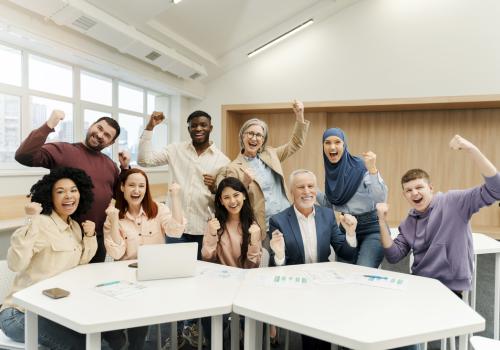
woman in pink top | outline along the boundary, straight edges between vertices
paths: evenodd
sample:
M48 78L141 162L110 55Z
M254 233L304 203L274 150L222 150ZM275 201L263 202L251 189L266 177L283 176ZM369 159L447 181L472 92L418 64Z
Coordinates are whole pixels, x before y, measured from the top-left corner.
M104 226L104 239L107 252L114 260L123 260L136 259L138 246L149 244L165 244L165 236L180 237L184 230L186 223L182 209L180 194L180 188L178 184L172 184L169 188L171 199L172 212L166 205L153 201L150 190L147 176L141 169L133 168L121 176L120 187L116 192L116 201L114 207L111 203L106 210L107 217Z
M203 239L202 256L204 261L216 262L225 265L242 268L255 268L260 265L261 255L261 228L257 225L246 188L241 181L233 177L227 177L220 182L215 197L215 217L209 220L207 228Z

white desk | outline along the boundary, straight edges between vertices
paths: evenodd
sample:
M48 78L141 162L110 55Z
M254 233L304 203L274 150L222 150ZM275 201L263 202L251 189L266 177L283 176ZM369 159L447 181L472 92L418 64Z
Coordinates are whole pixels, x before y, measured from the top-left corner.
M204 274L194 277L142 282L147 288L125 300L119 300L94 291L96 284L114 280L122 280L135 281L135 269L126 267L131 261L83 265L36 284L13 295L15 303L26 308L26 349L38 349L37 314L86 335L87 342L86 349L101 349L101 332L112 330L212 316L212 349L222 349L222 315L232 311L232 302L239 286L241 278L231 274L227 277L220 277L215 274ZM51 299L42 294L42 289L59 287L70 291L71 296L56 300ZM198 269L240 270L224 266L198 261Z
M494 322L494 339L499 339L500 322L499 324L500 316L500 295L499 291L500 285L500 242L486 235L478 233L473 233L474 257L474 271L471 295L471 305L475 310L476 304L476 285L477 255L482 254L495 254L495 271L494 294L494 312L493 316Z
M296 273L300 271L317 271L333 269L342 273L371 274L403 278L408 287L404 290L397 290L356 284L328 285L315 284L302 288L269 287L262 283L262 274L274 275L277 271L272 268L249 270L233 303L233 312L246 316L245 346L251 349L258 348L255 335L260 327L260 322L268 323L350 348L361 350L378 350L425 342L484 330L486 321L437 280L341 263L328 263L279 267L285 272ZM461 348L465 346L465 336L461 336Z

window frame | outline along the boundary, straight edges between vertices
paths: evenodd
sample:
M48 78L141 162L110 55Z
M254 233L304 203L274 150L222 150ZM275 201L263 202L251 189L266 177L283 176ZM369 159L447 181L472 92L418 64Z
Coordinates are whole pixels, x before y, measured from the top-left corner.
M119 114L131 115L143 118L144 127L149 120L148 109L148 94L153 94L157 97L172 98L170 96L137 84L115 77L97 72L87 68L48 56L38 52L20 47L0 40L0 45L21 51L21 86L0 83L0 93L10 95L19 96L21 103L20 110L21 116L20 139L22 143L36 126L32 125L31 106L31 97L40 97L69 103L73 104L73 142L82 142L84 138L84 110L89 109L109 113L113 119L119 121ZM29 88L29 55L33 55L61 65L71 66L72 71L72 97L64 96L32 89ZM110 79L112 83L112 106L81 100L81 72ZM143 107L142 112L119 108L118 89L119 84L142 90L143 99L142 103ZM45 174L46 169L25 167L17 163L10 163L4 168L0 166L0 177L7 176L29 176ZM118 165L118 143L114 143L111 147L112 160ZM149 169L148 172L160 172L168 170L166 165ZM168 144L170 137L169 121L167 116L168 135L166 135L166 143Z

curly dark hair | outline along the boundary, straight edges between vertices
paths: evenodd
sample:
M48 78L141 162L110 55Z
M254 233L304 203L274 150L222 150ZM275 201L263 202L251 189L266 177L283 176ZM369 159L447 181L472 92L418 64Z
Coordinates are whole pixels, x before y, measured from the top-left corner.
M240 213L239 212L242 231L242 236L241 255L239 259L242 266L244 266L244 264L247 259L248 248L250 236L249 229L252 224L256 222L254 213L251 205L250 204L249 196L247 190L242 182L238 179L234 177L226 177L219 184L215 196L215 215L221 226L221 230L224 232L226 228L226 224L228 217L228 211L221 202L222 192L227 186L243 194L246 199L244 201Z
M92 190L94 186L91 179L83 170L67 167L61 167L50 170L50 173L45 176L31 187L30 191L31 201L39 203L42 205L42 214L49 215L53 212L52 193L52 188L57 181L64 178L71 179L76 185L80 194L80 200L76 211L70 216L74 218L86 213L91 207L94 199L94 195Z

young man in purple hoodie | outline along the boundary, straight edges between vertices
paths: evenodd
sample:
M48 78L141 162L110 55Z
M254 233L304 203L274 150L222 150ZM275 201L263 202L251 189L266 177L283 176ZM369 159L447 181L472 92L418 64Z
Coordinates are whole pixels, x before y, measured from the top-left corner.
M396 263L405 257L409 252L413 250L414 260L411 270L413 274L437 279L461 297L462 292L470 289L473 269L473 249L471 229L469 221L472 215L484 206L488 206L500 199L500 175L495 167L481 152L475 145L456 134L449 143L451 148L465 153L484 177L485 182L480 186L464 190L454 190L444 193L434 194L428 173L420 169L409 170L401 179L403 194L412 207L407 218L403 221L399 227L400 234L393 240L390 235L386 220L388 211L387 203L377 203L377 210L381 231L381 241L384 248L384 254L389 263Z

